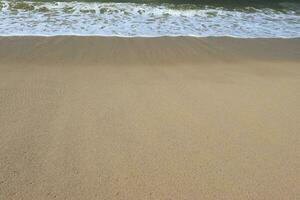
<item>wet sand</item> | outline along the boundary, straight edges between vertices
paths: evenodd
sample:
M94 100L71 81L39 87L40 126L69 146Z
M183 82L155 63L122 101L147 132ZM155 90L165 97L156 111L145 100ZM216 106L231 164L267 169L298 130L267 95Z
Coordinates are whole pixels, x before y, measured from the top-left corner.
M0 37L0 199L144 199L300 199L300 191L300 39L253 39L170 37L156 38L65 37Z

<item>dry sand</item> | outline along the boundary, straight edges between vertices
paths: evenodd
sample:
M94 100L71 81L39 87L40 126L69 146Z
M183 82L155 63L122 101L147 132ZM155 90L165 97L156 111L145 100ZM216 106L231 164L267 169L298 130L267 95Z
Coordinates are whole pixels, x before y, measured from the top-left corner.
M220 38L134 38L68 37L0 37L0 200L67 199L228 199L300 199L300 39L242 39Z

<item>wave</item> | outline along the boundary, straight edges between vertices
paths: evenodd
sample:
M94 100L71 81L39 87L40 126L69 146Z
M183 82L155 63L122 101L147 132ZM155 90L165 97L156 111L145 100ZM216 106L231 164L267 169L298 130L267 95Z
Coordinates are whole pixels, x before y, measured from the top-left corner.
M120 36L130 37L141 36L153 37L160 36L196 36L200 37L213 36L229 36L245 38L253 38L260 37L264 38L275 37L300 37L300 12L289 9L283 9L279 10L268 8L262 8L248 7L229 9L221 7L192 5L158 4L114 3L92 2L65 2L48 1L44 2L4 1L0 1L0 35L87 35Z

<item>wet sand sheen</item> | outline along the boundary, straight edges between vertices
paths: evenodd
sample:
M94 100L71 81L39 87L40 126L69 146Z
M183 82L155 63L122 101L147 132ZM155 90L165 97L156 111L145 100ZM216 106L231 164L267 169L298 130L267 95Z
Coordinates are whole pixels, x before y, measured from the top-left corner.
M300 39L252 39L167 37L159 38L59 37L1 37L0 45L0 199L297 199L300 194L299 134L300 130Z

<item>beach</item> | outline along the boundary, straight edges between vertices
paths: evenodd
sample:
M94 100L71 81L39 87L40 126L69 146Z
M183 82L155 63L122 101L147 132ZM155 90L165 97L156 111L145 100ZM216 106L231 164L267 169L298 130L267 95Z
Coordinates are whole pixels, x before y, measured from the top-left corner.
M60 36L54 37L21 36L17 37L0 37L0 199L131 199L300 199L300 191L300 39L242 39L226 37L168 37L148 38L92 37Z

